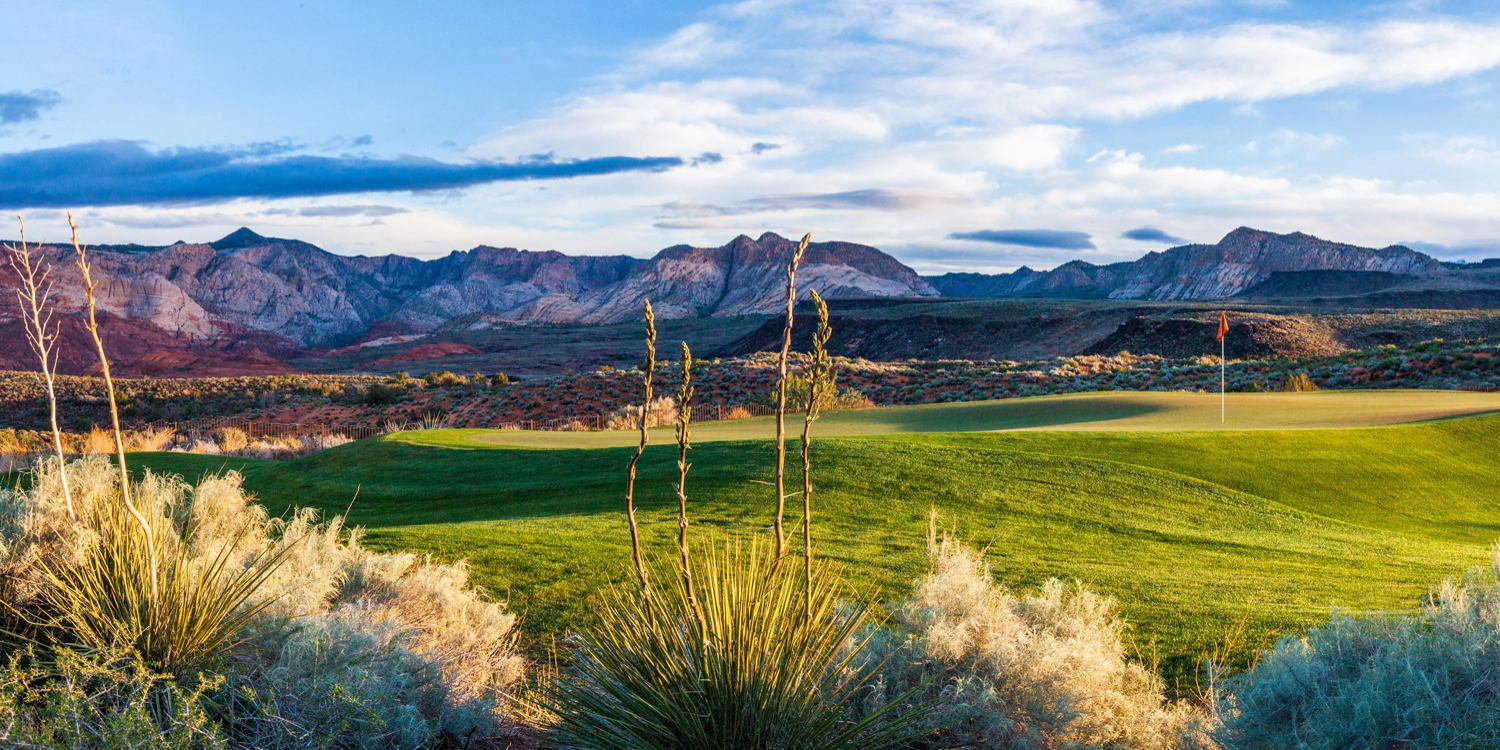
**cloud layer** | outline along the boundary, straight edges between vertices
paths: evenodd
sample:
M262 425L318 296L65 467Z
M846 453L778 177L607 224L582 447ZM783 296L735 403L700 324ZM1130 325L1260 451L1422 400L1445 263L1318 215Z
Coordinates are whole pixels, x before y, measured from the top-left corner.
M1184 239L1171 235L1157 227L1140 227L1120 233L1122 238L1136 241L1180 244L1187 243Z
M13 124L38 119L42 111L53 108L63 100L57 91L46 89L38 89L29 91L14 90L0 93L0 124Z
M189 203L249 198L310 197L353 193L448 190L495 182L545 180L638 171L660 171L684 165L682 158L612 156L573 160L540 157L513 163L484 160L454 163L414 157L383 159L359 157L279 156L286 149L271 143L234 150L182 148L153 151L132 141L100 141L55 148L0 154L0 208L8 209Z
M1079 231L1040 229L1015 229L1011 230L983 230L948 234L950 239L975 241L1028 247L1073 250L1090 250L1096 247L1091 240L1091 235Z
M1137 257L1146 244L1212 241L1240 224L1377 246L1413 237L1453 246L1500 235L1499 152L1492 122L1500 102L1500 16L1476 3L1399 2L1382 4L1101 0L745 0L707 9L657 40L613 47L619 57L574 91L558 90L542 108L510 121L446 123L431 144L482 132L468 144L445 143L442 160L364 155L376 143L388 154L424 148L366 121L337 122L329 132L374 134L317 148L279 140L235 149L153 149L112 140L0 156L0 205L114 205L89 214L123 241L153 239L141 227L208 226L205 235L273 218L275 232L356 251L440 252L481 242L598 253L647 253L677 243L712 244L765 231L865 242L893 251L925 272L1045 267L1078 257L1100 263ZM517 159L518 155L553 153L579 160Z

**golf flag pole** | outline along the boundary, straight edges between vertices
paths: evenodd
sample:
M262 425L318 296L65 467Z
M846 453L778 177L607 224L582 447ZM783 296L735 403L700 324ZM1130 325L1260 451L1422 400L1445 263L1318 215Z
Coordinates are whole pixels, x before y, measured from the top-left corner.
M1225 337L1228 331L1227 316L1225 312L1221 311L1221 318L1218 329L1217 336L1218 341L1221 345L1221 424L1225 423Z

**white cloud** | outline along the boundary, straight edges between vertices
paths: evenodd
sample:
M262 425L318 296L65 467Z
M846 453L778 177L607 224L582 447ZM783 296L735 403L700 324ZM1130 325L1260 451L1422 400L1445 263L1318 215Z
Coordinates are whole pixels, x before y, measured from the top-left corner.
M1404 134L1401 140L1423 158L1436 160L1459 165L1491 164L1500 160L1500 148L1495 139L1483 136L1461 136L1441 137L1430 133Z
M508 159L549 152L561 157L719 155L720 159L659 173L630 173L547 183L482 186L448 197L343 196L340 205L393 204L406 211L381 217L383 227L366 227L369 216L321 217L267 210L301 203L249 204L198 215L191 209L134 209L111 220L224 226L241 223L350 250L382 246L426 255L486 243L575 252L646 254L676 242L718 245L738 234L771 230L911 249L926 270L1052 265L1074 254L976 255L943 239L961 229L1031 227L1090 233L1099 246L1083 256L1099 262L1135 257L1141 248L1118 235L1141 226L1163 226L1195 241L1212 241L1241 223L1379 246L1415 236L1437 243L1500 235L1500 195L1381 180L1382 165L1374 161L1345 177L1320 176L1316 160L1349 152L1343 135L1283 127L1269 101L1337 92L1341 102L1366 93L1448 82L1455 88L1500 65L1500 25L1427 15L1346 23L1237 23L1172 27L1184 7L1210 1L1115 3L1075 0L752 0L713 11L632 57L540 117L499 128L467 149L468 157ZM1193 116L1217 117L1227 125L1219 136L1199 128L1173 137L1156 158L1200 153L1212 136L1213 156L1254 166L1171 166L1146 158L1119 124L1205 103ZM1500 156L1493 138L1417 134L1404 140L1412 153L1454 164L1486 164Z
M990 164L1017 171L1031 171L1057 167L1081 131L1077 128L1054 125L1031 125L1016 128L976 140L974 153L979 159Z
M1316 150L1324 150L1344 145L1348 142L1343 136L1331 133L1317 134L1304 133L1285 128L1280 131L1275 136L1281 147L1286 148L1304 148Z
M708 53L718 47L720 53L724 52L723 43L715 39L713 27L705 23L694 23L683 28L661 43L642 53L642 60L648 64L660 67L674 67L691 65L702 61Z

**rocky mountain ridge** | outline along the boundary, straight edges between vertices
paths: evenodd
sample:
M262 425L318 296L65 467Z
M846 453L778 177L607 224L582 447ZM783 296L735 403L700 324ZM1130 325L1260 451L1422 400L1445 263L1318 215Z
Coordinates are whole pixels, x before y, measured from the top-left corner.
M264 237L242 228L217 242L201 244L178 243L167 247L101 246L90 250L103 284L97 301L103 313L150 326L211 348L254 331L292 348L338 346L368 338L429 331L458 316L484 313L515 323L613 323L638 316L645 298L651 299L660 318L764 314L776 310L795 242L769 232L754 240L744 235L718 248L669 247L648 260L627 256L571 256L556 252L482 246L426 261L397 254L377 257L337 255L300 241ZM810 244L798 281L804 295L813 288L830 297L934 297L938 294L914 271L875 248L841 242ZM69 246L45 246L63 309L79 309L84 300ZM0 311L0 323L15 315L13 310ZM0 273L0 283L12 288L15 282Z
M1045 297L1083 299L1097 298L1131 300L1199 300L1231 297L1254 287L1280 272L1373 272L1411 276L1435 275L1448 271L1443 262L1401 245L1375 249L1327 241L1303 233L1279 234L1241 227L1213 245L1191 244L1149 253L1137 260L1101 265L1075 260L1045 272L1023 267L1009 274L954 273L928 278L943 296L982 297Z
M268 238L242 228L216 242L152 247L136 245L99 246L90 250L102 282L99 302L111 358L127 373L142 374L272 372L294 359L340 356L354 346L380 348L380 356L396 356L404 346L436 345L467 332L534 324L606 324L637 320L647 298L661 320L720 318L774 314L781 309L786 265L796 243L779 235L741 236L720 247L672 246L647 259L628 256L572 256L557 252L481 246L427 261L400 255L374 257L338 255L298 240ZM945 297L1032 298L1167 301L1232 298L1245 301L1297 300L1380 307L1489 307L1500 297L1500 264L1457 267L1402 246L1374 249L1330 242L1299 233L1280 235L1241 227L1216 244L1187 245L1104 266L1076 260L1046 272L1023 268L1008 274L952 274L924 278L895 258L869 246L840 242L812 243L799 271L798 286L803 299L813 288L842 305L887 305ZM48 246L64 330L64 371L87 371L94 366L74 313L84 303L70 247ZM14 306L0 303L0 370L31 368ZM1041 335L1022 320L994 320L982 329L929 332L947 341ZM879 343L901 334L869 321L850 328L869 348L906 350ZM14 287L8 268L0 263L0 287ZM1071 338L1099 339L1092 328ZM780 335L774 325L761 334Z

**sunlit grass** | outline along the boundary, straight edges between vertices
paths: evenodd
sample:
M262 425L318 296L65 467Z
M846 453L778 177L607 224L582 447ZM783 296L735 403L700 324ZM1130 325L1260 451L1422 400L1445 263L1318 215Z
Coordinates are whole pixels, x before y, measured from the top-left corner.
M958 535L986 546L997 575L1012 587L1036 586L1050 577L1077 578L1117 598L1147 659L1154 649L1169 677L1190 679L1196 661L1231 625L1244 619L1251 634L1240 652L1269 643L1276 633L1325 621L1332 606L1356 609L1413 609L1432 583L1484 561L1486 545L1500 528L1500 513L1487 502L1500 491L1500 417L1476 418L1368 429L1237 432L1049 432L938 434L826 439L813 448L819 487L820 554L845 566L857 585L900 598L924 570L927 511L932 504ZM525 613L526 636L540 640L585 620L591 595L619 573L629 555L624 526L620 469L630 450L512 450L473 442L465 430L400 434L343 446L292 462L270 462L172 454L140 454L136 464L195 476L206 469L244 468L248 486L274 509L307 504L340 514L354 501L350 521L369 527L372 546L429 551L443 559L468 558L478 581ZM694 449L694 527L745 532L770 524L770 493L759 483L770 474L772 454L764 441L703 442ZM675 523L675 446L653 443L642 460L638 492L643 533L653 549L670 550Z

